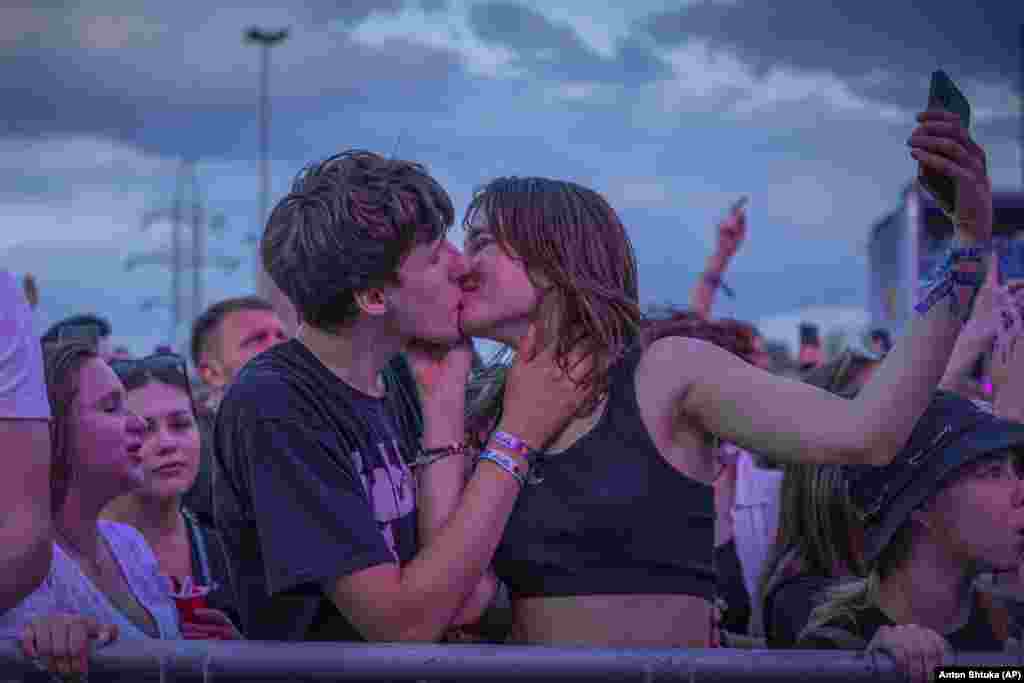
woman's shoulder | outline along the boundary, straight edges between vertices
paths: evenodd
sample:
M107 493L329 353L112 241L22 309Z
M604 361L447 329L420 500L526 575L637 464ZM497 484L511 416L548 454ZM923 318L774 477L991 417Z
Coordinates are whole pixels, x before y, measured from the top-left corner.
M128 524L100 518L99 523L100 530L108 541L115 552L126 550L136 551L143 550L152 552L147 541L138 529Z
M100 529L107 540L112 551L126 571L135 574L148 583L155 580L155 576L159 575L159 564L154 552L149 544L140 531L131 525L109 520L100 520Z

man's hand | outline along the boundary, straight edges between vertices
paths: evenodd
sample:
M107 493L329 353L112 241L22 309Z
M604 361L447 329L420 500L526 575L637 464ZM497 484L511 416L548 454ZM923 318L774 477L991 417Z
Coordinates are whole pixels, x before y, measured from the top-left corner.
M715 255L724 262L728 262L735 254L745 239L747 230L746 209L742 204L736 204L729 215L718 224L717 246Z
M941 635L930 629L913 624L894 626L881 626L868 646L867 651L882 651L892 656L898 669L908 676L913 683L925 683L930 680L935 669L943 664L944 659L950 648L949 644Z
M972 140L956 114L943 110L928 110L917 115L918 124L908 141L912 157L919 162L919 174L926 170L942 174L953 179L956 185L956 214L957 236L964 245L990 240L992 231L993 212L991 183L987 171L987 162L984 150Z
M56 614L41 618L28 624L22 632L21 647L26 656L33 659L42 659L49 672L63 675L88 673L89 642L94 641L101 645L110 643L118 637L118 626L113 624L103 625L91 618L72 614Z
M515 359L507 375L502 419L499 428L524 440L531 448L542 449L560 434L573 418L586 398L586 391L576 383L592 365L592 360L573 355L569 357L570 377L556 363L554 340L548 340L542 348L538 341L538 332L535 322L519 345Z
M457 394L464 397L465 387L472 366L473 350L471 340L464 338L452 346L445 346L422 341L414 341L407 345L405 354L416 382L420 397L426 406L430 401L440 398L453 398Z

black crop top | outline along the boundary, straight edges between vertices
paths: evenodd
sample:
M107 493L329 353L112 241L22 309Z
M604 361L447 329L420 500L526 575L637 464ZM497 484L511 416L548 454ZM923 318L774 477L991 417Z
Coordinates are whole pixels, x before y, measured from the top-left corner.
M523 488L494 559L494 569L514 597L614 594L689 594L712 600L716 589L713 560L714 508L712 487L683 475L663 459L642 421L635 391L635 373L643 350L635 346L611 369L608 398L604 412L595 427L563 452L553 456L542 467L543 483Z

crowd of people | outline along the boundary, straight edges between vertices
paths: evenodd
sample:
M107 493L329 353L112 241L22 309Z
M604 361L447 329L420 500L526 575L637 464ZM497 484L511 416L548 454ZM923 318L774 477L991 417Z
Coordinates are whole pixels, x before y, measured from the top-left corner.
M956 180L956 246L897 344L882 331L827 360L813 347L780 368L754 325L711 315L727 267L746 237L745 209L738 203L719 227L717 246L683 310L641 311L637 269L628 232L602 194L573 182L534 177L495 178L478 189L463 217L464 252L446 238L457 217L449 195L423 165L362 151L340 153L306 168L271 212L259 247L263 267L294 307L300 326L291 335L269 304L253 296L218 302L194 322L189 361L165 348L141 359L113 346L111 324L98 316L75 316L36 337L29 303L9 272L0 277L0 435L11 473L0 482L0 631L54 673L84 671L91 644L130 638L377 642L482 642L610 647L858 649L887 651L914 680L924 680L949 648L991 652L1019 646L1018 587L1024 549L1024 492L1017 459L1024 454L1024 353L1024 290L1000 280L989 249L993 210L984 154L951 113L922 112L908 144L919 167ZM473 338L498 341L507 352L485 361L474 351ZM972 372L981 355L989 358L982 382Z

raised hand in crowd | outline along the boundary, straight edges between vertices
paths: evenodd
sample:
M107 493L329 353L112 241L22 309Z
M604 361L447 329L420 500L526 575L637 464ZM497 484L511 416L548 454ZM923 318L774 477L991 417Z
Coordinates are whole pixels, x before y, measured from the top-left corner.
M732 259L746 238L747 223L744 197L734 204L729 213L717 226L717 239L715 251L709 255L702 275L692 290L690 304L691 309L704 317L709 317L716 290L722 285L722 277Z
M1021 380L1024 376L1024 294L1024 283L1013 283L1013 292L1007 292L1001 301L998 312L998 324L991 362L991 379L995 396L994 407L996 414L1003 418L1024 423L1024 384Z
M930 629L913 624L892 626L881 626L867 647L868 652L875 651L884 652L893 658L897 668L908 676L912 683L925 683L930 680L935 669L943 664L944 658L951 649L949 644L941 635Z
M998 259L990 256L985 280L976 297L970 317L959 335L940 387L960 394L970 398L989 399L982 385L971 376L978 357L991 349L1002 320L1001 311L1008 300L1009 292L1008 288L999 284Z
M196 608L193 612L193 619L181 623L182 636L186 639L213 640L239 640L244 638L225 613L219 610L203 608Z
M986 242L991 237L993 214L992 191L984 150L972 139L956 114L940 109L932 109L921 113L917 117L919 124L907 142L911 149L911 156L919 162L919 172L926 170L934 171L954 179L956 187L956 216L951 217L955 223L958 242L965 244Z
M108 644L117 639L119 632L117 624L102 624L92 618L74 614L54 614L36 620L26 625L22 633L20 644L25 656L36 660L51 673L64 675L73 674L87 674L90 642L100 646Z

